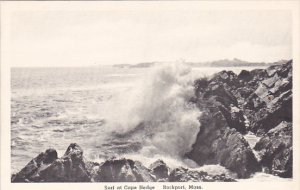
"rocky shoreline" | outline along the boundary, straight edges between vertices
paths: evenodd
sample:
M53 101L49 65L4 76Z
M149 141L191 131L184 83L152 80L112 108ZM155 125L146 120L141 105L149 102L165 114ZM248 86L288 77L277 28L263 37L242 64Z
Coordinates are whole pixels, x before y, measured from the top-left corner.
M237 173L239 178L247 178L255 172L261 171L282 177L292 177L292 71L292 60L284 64L271 66L266 69L257 69L250 71L242 70L238 76L231 71L223 71L216 74L210 79L200 79L195 82L195 97L194 101L203 113L200 118L201 128L196 141L191 152L186 155L190 158L195 161L200 165L209 164L219 164ZM258 141L253 150L258 151L259 159L257 159L243 135L250 132L262 138Z
M293 151L292 138L292 60L283 64L270 66L266 69L257 69L250 71L242 70L238 76L231 71L222 71L216 74L209 79L203 77L195 82L195 97L190 100L196 104L202 112L200 119L201 127L191 151L187 153L186 157L194 161L200 166L210 164L219 164L236 173L238 178L249 178L253 174L260 171L287 178L291 178L293 173L292 156ZM102 163L90 162L84 158L82 149L76 143L72 143L62 157L58 157L57 150L49 149L35 157L20 171L11 177L11 182L157 182L218 181L237 181L225 175L211 175L205 172L182 168L171 169L161 160L157 160L147 168L140 162L124 158L111 158ZM243 135L251 133L261 138L252 149Z
M52 149L49 149L44 152L39 154L36 158L32 159L21 171L16 174L12 174L11 182L170 182L205 181L209 182L216 181L223 181L230 182L235 180L224 175L216 175L212 176L205 172L193 171L182 167L171 170L161 159L151 164L149 168L145 167L140 162L129 159L121 158L118 159L112 158L102 163L90 162L83 157L83 151L80 146L75 143L70 144L65 153L62 157L58 158L56 150Z

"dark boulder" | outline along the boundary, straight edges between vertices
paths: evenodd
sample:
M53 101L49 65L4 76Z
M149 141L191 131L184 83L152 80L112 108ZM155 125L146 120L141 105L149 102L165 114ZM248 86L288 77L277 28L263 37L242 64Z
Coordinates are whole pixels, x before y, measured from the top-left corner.
M197 84L194 86L198 87L197 97L198 98L192 102L196 103L198 105L199 109L205 112L215 113L219 111L223 114L229 127L234 128L240 132L245 134L245 122L244 115L241 109L239 109L237 98L229 91L225 89L222 85L211 82L209 84L207 88L200 88L201 84ZM198 80L198 82L200 81L202 80ZM204 82L199 82L202 83Z
M207 175L207 173L201 172L191 171L185 168L177 168L173 170L172 170L170 174L169 181L172 182L198 182L203 180L204 175Z
M292 60L289 60L289 61L282 65L278 72L276 73L283 78L287 78L290 74L293 74L291 73L292 69Z
M207 78L202 78L198 79L194 82L195 94L197 97L199 93L204 91L204 89L206 89L208 87L209 81Z
M293 122L292 121L292 99L291 97L284 101L280 103L282 104L272 110L265 110L264 113L262 109L260 112L262 115L260 119L260 120L257 121L253 123L253 126L252 131L253 131L259 134L263 134L267 132L271 129L275 127L283 121Z
M228 169L237 173L239 178L248 178L251 174L255 172L260 171L260 167L249 145L246 141L241 134L234 129L229 128L227 123L225 119L222 114L219 112L213 115L203 114L200 119L201 125L201 129L198 135L195 143L191 152L186 155L200 165L209 164L220 164Z
M155 178L151 174L149 169L144 166L139 162L123 158L125 159L111 159L106 161L100 166L97 174L98 176L99 177L95 178L101 182L147 182L156 181L154 180Z
M42 166L47 166L54 162L57 158L57 154L56 150L52 149L47 149L45 152L41 153L35 158L30 161L21 171L16 174L13 175L11 181L14 182L33 182L38 181L40 180L39 171Z
M255 69L250 71L251 76L253 76L252 80L250 81L257 83L257 82L262 80L266 78L268 75L267 71L264 69Z
M229 127L232 128L236 129L238 131L243 134L247 133L246 132L245 120L243 116L243 112L236 107L232 106L228 109L221 105L218 107L222 114L225 118Z
M233 87L234 86L238 85L237 75L233 72L231 71L227 71L223 70L223 71L216 73L210 81L211 82L215 82L221 84L221 83L224 84L228 85Z
M253 76L251 75L250 71L244 70L242 70L238 76L237 78L240 80L241 80L245 82L247 82L251 80Z
M292 177L292 165L293 161L292 148L293 150L292 143L292 123L288 122L281 122L281 123L264 135L260 140L255 146L254 148L259 154L261 158L261 162L262 166L267 168L270 173L282 177Z
M60 182L58 181L65 182L89 182L90 180L90 176L87 170L86 171L85 163L83 157L83 151L80 146L75 143L71 143L65 152L64 156L59 159L58 159L46 168L40 171L40 175L43 180L49 182Z
M160 160L159 160L155 161L155 162L151 164L149 168L152 174L154 174L155 177L156 175L156 180L165 181L168 179L169 175L169 170L170 170L168 166L166 165L164 161Z
M254 111L258 111L263 108L266 107L266 102L261 99L260 99L258 95L252 92L252 93L245 101L244 107L245 109L249 109Z
M192 151L186 155L200 165L211 164L220 164L228 169L237 173L239 178L247 178L253 173L259 171L261 169L249 145L243 137L242 134L246 132L245 120L243 110L239 106L236 96L230 90L231 86L223 83L229 81L233 84L237 85L235 75L229 75L225 72L221 72L219 77L217 73L207 86L207 88L198 88L199 92L197 94L197 104L202 113L199 119L201 126L200 132L198 133L196 141L192 147Z
M237 106L238 104L238 102L235 96L229 91L225 89L223 85L215 84L216 83L211 83L209 87L203 94L203 98L206 99L211 98L209 97L214 97L216 101L220 102L223 106L228 107L230 107L230 105L234 105Z
M57 154L55 150L51 149L46 150L46 152L40 154L26 165L21 171L12 177L12 182L90 182L90 174L86 169L85 164L83 158L83 151L76 143L72 143L67 149L63 157L57 159Z

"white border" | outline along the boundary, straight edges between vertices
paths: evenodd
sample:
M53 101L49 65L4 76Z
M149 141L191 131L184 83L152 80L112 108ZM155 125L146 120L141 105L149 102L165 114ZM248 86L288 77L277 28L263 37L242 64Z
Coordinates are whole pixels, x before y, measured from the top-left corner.
M300 190L299 177L299 146L300 141L299 134L299 125L300 121L299 112L299 101L300 95L299 86L299 54L299 32L299 1L204 1L113 1L90 1L86 2L80 1L55 1L49 2L27 1L1 1L1 93L1 185L1 189L7 189L11 190L20 189L24 190L28 189L33 190L50 189L61 190L70 189L74 190L87 188L93 190L97 190L104 189L104 185L112 185L116 186L121 185L137 185L142 184L155 186L155 189L162 189L163 184L183 185L183 183L52 183L18 184L10 182L11 169L10 148L10 66L9 55L10 51L9 42L9 37L10 33L9 28L10 23L9 16L16 11L47 10L75 11L78 10L82 11L111 10L182 10L186 9L201 10L273 10L280 9L291 10L293 14L293 94L293 116L294 122L293 127L294 147L293 145L294 163L293 167L294 171L293 180L290 182L241 182L234 183L214 182L201 182L192 184L200 185L205 189L237 189L250 190L267 189L278 190L289 189ZM184 183L188 189L188 183Z

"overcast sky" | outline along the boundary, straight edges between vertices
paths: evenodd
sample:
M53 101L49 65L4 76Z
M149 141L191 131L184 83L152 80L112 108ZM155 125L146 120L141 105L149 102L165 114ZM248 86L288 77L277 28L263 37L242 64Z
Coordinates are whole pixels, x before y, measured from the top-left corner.
M282 59L290 59L292 55L292 31L291 14L287 11L264 10L250 11L226 11L218 10L214 11L192 10L170 11L155 10L117 11L37 11L21 11L11 15L10 33L11 37L10 41L12 56L11 60L13 66L79 66L146 62L151 61L175 61L181 59L189 61L205 61L229 58L237 58L249 61L261 61L270 62Z

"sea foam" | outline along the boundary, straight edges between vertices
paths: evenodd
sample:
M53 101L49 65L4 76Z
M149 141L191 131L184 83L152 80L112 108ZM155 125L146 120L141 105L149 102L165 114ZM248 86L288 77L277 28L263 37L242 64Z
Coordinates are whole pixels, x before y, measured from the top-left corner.
M131 87L111 99L109 107L112 109L106 111L106 119L108 130L121 136L128 136L141 142L142 146L140 153L145 156L162 155L166 155L176 157L183 157L184 154L190 151L193 144L200 129L200 124L198 118L201 114L200 110L189 100L194 96L193 80L190 74L191 70L181 64L162 64L153 68Z

